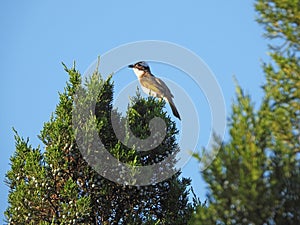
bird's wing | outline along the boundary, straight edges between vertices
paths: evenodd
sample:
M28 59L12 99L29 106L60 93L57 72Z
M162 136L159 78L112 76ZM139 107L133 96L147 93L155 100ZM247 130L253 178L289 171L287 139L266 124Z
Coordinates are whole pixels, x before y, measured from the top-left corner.
M139 79L139 80L142 86L143 86L156 94L156 97L163 98L168 101L170 105L173 113L179 120L181 120L180 116L176 107L172 99L173 96L170 90L164 82L160 79L156 77L152 76L145 76Z
M167 95L165 96L168 97L166 96L174 97L170 90L163 80L159 79L160 78L155 77L156 81L163 87L166 92Z
M160 79L156 77L152 76L145 76L140 79L140 81L141 85L148 89L149 89L157 94L157 97L161 97L172 98L173 96L170 91L166 84Z

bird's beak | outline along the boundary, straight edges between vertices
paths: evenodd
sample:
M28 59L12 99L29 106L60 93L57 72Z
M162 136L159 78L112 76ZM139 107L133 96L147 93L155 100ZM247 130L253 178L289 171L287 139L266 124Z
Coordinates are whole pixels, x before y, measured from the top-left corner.
M135 66L133 65L128 65L129 68L133 68Z

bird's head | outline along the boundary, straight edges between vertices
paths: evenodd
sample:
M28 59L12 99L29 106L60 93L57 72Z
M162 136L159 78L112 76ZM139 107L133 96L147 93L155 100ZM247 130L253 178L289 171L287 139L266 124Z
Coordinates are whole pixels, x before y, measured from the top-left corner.
M128 67L133 69L135 74L136 74L138 78L142 77L146 72L151 73L150 70L150 68L148 64L144 61L139 61L141 62L138 62L134 64L128 66Z

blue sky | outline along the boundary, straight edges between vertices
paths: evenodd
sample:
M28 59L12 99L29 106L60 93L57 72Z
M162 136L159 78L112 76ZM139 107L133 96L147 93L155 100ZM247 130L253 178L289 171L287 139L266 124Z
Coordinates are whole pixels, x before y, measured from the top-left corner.
M255 21L254 1L244 0L221 1L215 0L208 1L198 0L180 2L155 0L150 2L132 1L67 1L0 1L0 27L1 31L0 40L0 62L1 68L0 95L2 107L0 121L0 146L1 152L0 165L0 209L1 213L0 220L4 217L2 213L7 206L7 200L8 189L3 182L6 172L9 168L9 157L14 153L14 143L12 127L16 128L20 135L30 138L30 142L34 147L40 144L37 136L42 128L44 122L48 121L58 102L58 92L62 91L68 78L61 65L62 61L69 66L76 60L77 69L83 73L96 58L113 48L129 42L148 40L158 40L172 42L191 50L199 56L209 67L215 75L223 91L227 112L230 112L230 106L234 97L234 88L233 75L239 82L251 95L258 106L262 95L261 85L264 81L261 65L262 61L268 60L266 40L262 36L263 30ZM196 162L192 160L183 169L183 175L193 178L193 185L202 200L204 200L206 190L198 172ZM123 69L122 74L128 75L128 84L136 79L132 71ZM173 69L167 69L162 71L167 79L176 81L176 76L168 73ZM205 121L208 114L204 112L200 120L201 126L206 127ZM153 72L159 76L160 66L153 64ZM116 89L122 89L121 83L115 82ZM197 148L203 145L200 138ZM201 111L201 106L197 106L199 111Z

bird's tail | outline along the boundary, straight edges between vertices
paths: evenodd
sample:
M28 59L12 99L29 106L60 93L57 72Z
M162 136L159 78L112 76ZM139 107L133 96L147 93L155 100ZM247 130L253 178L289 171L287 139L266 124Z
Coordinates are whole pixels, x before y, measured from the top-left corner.
M172 110L174 116L178 118L180 121L181 119L179 113L173 101L171 100L173 99L169 100L168 101Z

